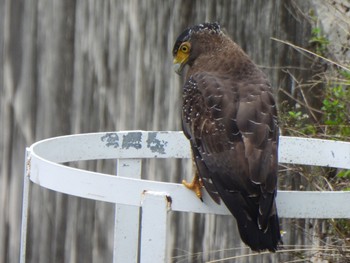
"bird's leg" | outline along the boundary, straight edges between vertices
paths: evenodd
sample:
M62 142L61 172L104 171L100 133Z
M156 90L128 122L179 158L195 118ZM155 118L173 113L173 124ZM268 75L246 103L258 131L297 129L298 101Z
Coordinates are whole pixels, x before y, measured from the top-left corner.
M195 166L195 174L191 183L189 183L185 180L182 181L182 184L189 189L195 192L195 193L199 199L203 202L202 196L201 189L203 186L203 184L200 178L199 177L198 171Z

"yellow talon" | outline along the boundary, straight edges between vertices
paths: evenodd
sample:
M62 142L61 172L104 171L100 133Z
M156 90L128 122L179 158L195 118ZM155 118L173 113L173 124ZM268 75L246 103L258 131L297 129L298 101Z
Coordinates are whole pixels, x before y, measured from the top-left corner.
M197 173L196 173L191 183L189 183L185 180L182 181L182 184L189 189L195 192L195 193L199 199L203 202L202 196L201 189L203 186L203 184Z

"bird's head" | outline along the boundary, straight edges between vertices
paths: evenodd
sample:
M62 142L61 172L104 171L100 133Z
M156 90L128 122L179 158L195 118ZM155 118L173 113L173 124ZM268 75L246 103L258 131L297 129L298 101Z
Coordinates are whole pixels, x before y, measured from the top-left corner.
M189 64L190 65L201 52L203 52L202 48L210 48L207 43L201 41L200 46L197 40L199 36L203 33L207 33L210 35L217 35L222 33L219 23L215 22L213 23L205 23L196 25L185 30L178 36L174 45L172 53L173 53L174 60L173 60L175 72L179 74L181 73L185 65Z

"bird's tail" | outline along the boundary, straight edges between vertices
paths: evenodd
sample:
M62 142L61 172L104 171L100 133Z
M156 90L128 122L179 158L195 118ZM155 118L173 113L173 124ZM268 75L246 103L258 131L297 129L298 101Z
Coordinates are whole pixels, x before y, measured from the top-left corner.
M251 249L255 251L259 251L268 250L274 253L282 243L278 216L277 214L270 216L268 224L268 228L264 231L259 228L257 223L253 221L245 219L241 220L236 217L239 231L242 241L248 245Z
M253 251L259 251L268 250L274 253L282 243L278 217L276 208L272 210L274 211L268 215L263 227L258 223L259 206L250 200L248 200L242 196L239 192L234 193L228 193L221 196L222 199L230 211L237 220L237 224L242 241L248 245ZM275 206L274 199L271 207Z

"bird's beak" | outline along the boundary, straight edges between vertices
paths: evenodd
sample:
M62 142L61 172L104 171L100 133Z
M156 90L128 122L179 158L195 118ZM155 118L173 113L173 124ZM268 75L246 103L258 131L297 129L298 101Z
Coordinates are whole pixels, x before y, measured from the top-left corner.
M178 53L174 58L173 62L174 66L174 70L177 74L181 74L182 71L188 60L188 54L184 55L185 54Z
M185 65L174 61L174 63L173 67L175 72L180 75L183 69L184 66Z

